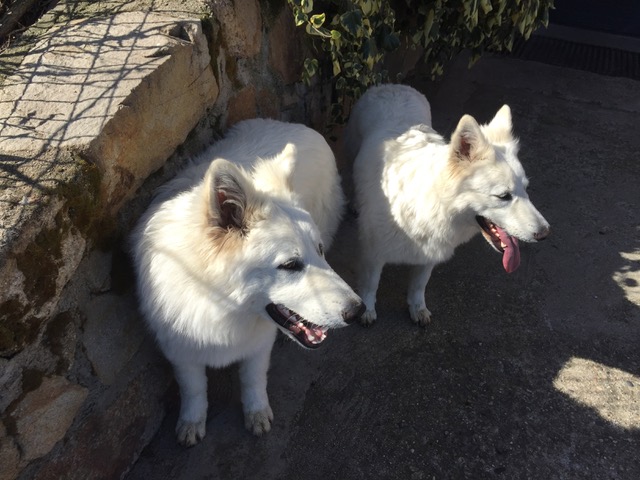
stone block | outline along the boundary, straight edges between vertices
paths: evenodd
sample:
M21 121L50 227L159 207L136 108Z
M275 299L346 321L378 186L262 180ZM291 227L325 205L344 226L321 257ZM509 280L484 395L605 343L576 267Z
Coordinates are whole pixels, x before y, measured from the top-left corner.
M20 454L18 447L12 437L8 435L3 423L0 420L0 480L14 480L19 472Z
M166 390L170 376L166 375L166 371L150 368L132 380L114 402L106 407L97 408L87 416L60 453L45 464L31 477L35 480L56 480L62 478L69 480L102 479L121 478L130 467L158 427L164 415L164 406L160 399L162 394Z
M228 109L227 125L230 126L242 120L255 118L257 114L256 101L256 89L252 85L248 85L240 90L229 100Z
M285 84L289 84L301 81L301 76L304 56L303 43L303 39L300 35L300 30L295 25L292 13L289 8L284 8L277 17L268 33L269 65L282 79Z
M70 217L71 205L86 200L87 196L80 194L66 205L60 198L51 198L44 192L38 190L37 194L40 205L32 210L26 205L22 216L7 215L3 220L16 221L12 229L0 230L0 236L4 242L0 244L0 355L7 356L13 355L35 339L43 322L53 313L62 289L73 274L79 263L85 250L86 242L82 234L73 224L74 219ZM88 197L93 193L87 191Z
M87 237L100 237L123 203L132 196L149 174L161 167L217 98L218 88L211 69L207 43L199 20L180 19L148 12L129 12L111 16L72 21L60 29L47 33L28 53L15 73L7 77L0 92L0 183L0 355L11 356L35 339L42 324L55 308L61 289L75 270L85 251Z
M134 299L128 297L108 293L94 297L88 304L82 306L86 319L83 340L87 355L97 376L103 384L108 385L114 384L120 371L131 359L138 350L146 336L142 320L137 313Z
M57 31L47 34L28 54L15 74L7 78L0 94L0 150L8 155L26 159L41 154L47 150L73 149L97 165L102 175L101 191L104 203L112 213L137 189L148 175L159 167L185 138L217 96L217 86L211 69L207 44L199 20L186 20L145 12L130 12L103 18L75 21Z
M72 422L78 410L87 396L87 390L81 386L73 384L62 377L49 377L44 379L37 389L26 394L24 398L19 402L11 414L16 430L16 440L22 453L22 461L27 462L45 455L64 437Z
M258 90L256 103L259 111L259 116L265 118L271 118L278 119L280 116L281 105L279 96L275 94L272 90L265 88Z
M259 4L257 0L219 0L212 3L212 7L214 16L220 24L222 28L222 33L227 50L227 54L234 57L247 58L253 57L259 53L261 47L262 35L262 21Z

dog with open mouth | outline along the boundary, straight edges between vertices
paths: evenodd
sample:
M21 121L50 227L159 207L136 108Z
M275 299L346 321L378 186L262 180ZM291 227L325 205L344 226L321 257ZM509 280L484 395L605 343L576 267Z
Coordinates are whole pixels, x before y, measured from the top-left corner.
M425 290L433 268L451 257L456 247L481 232L493 248L502 254L503 267L509 274L518 268L520 261L519 241L532 242L543 240L550 232L549 224L533 205L527 194L528 179L518 158L518 140L513 136L511 110L505 104L488 124L480 125L469 115L462 116L448 144L432 127L430 105L423 95L411 87L389 84L370 88L355 104L346 129L345 149L354 163L354 180L361 254L357 289L367 308L360 321L368 326L376 320L375 301L379 281L384 265L390 263L410 265L410 272L407 302L411 319L423 327L432 320L425 301Z
M132 240L141 310L161 349L173 366L180 390L181 404L176 431L178 442L192 446L204 437L207 411L207 386L206 367L221 367L238 361L245 426L257 436L270 431L273 416L267 394L267 373L272 346L279 330L304 348L317 350L325 340L329 329L346 326L356 320L364 310L363 302L330 267L324 255L331 243L341 217L344 199L332 151L320 134L305 126L263 119L253 119L236 124L225 137L196 158L192 164L160 190L133 233Z

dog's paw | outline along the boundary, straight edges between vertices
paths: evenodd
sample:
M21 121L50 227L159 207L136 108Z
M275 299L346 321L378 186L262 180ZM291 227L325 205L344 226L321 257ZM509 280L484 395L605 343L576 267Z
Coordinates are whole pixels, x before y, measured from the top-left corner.
M204 420L193 423L185 420L179 419L176 428L177 441L182 445L188 447L193 446L200 442L205 437L206 421Z
M267 407L261 410L252 412L245 412L244 416L245 418L245 427L256 436L260 436L270 431L273 418L273 413L269 405Z
M422 327L426 327L431 321L431 312L426 308L421 308L410 306L409 307L410 316L413 322Z
M359 320L360 324L366 327L373 325L377 319L377 315L375 310L366 310Z

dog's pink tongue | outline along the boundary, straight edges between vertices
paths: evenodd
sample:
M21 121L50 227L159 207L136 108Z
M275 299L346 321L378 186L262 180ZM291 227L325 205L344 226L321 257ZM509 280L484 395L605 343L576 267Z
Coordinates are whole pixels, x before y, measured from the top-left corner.
M512 273L520 266L520 254L518 242L516 238L509 235L502 229L496 225L496 230L503 245L504 250L502 262L504 268L507 273Z

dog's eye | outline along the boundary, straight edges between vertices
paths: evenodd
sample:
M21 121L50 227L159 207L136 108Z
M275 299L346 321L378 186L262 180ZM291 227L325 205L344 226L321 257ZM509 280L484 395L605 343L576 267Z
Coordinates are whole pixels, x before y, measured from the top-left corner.
M298 272L303 270L304 265L301 259L297 257L290 259L277 267L278 269Z
M320 255L320 256L324 257L324 247L322 243L321 242L318 246L318 251Z
M512 200L512 194L508 192L507 192L500 195L497 195L498 198L504 201L508 201Z

